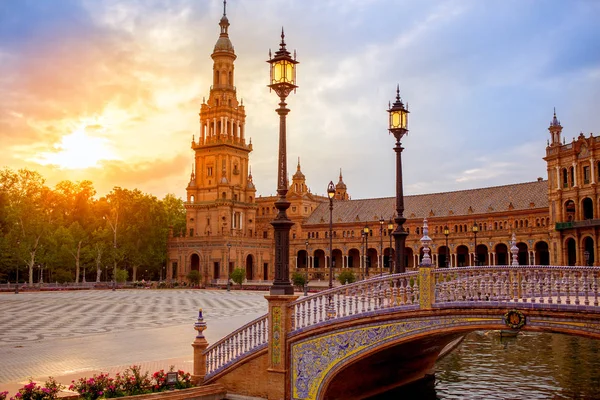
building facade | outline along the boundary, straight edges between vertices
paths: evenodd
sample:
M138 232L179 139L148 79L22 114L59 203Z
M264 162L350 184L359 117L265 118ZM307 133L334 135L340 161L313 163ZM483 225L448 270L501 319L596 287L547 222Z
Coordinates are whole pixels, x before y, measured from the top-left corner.
M439 267L510 264L510 242L512 234L516 233L519 265L597 265L599 214L600 138L581 134L568 145L562 138L562 127L555 114L548 129L550 136L546 152L548 179L539 178L535 181L502 186L432 194L405 196L405 227L409 234L406 241L405 263L408 269L418 267L422 254L421 240L423 219L428 218L433 263ZM268 282L274 278L274 241L271 223L277 212L275 206L276 196L258 197L250 169L251 143L246 143L245 127L246 109L236 96L234 65L236 55L228 34L229 22L225 13L219 22L220 33L211 56L213 61L213 81L207 101L203 100L199 113L200 135L190 143L194 154L190 179L186 191L186 232L171 232L168 242L168 279L185 280L190 271L199 270L204 284L225 282L234 268L244 268L247 282ZM294 223L290 233L290 270L305 273L310 280L328 280L330 262L336 275L349 268L360 278L388 272L392 266L394 246L389 229L394 216L395 197L351 200L341 169L333 203L332 251L329 250L329 198L311 194L299 160L286 196L291 204L287 214Z

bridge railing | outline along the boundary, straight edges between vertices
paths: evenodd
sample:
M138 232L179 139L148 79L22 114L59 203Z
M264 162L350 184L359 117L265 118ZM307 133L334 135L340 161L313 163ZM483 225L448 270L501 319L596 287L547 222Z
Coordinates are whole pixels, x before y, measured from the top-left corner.
M302 298L290 303L292 319L292 332L318 324L328 320L352 316L393 307L419 308L419 296L418 271L403 274L385 275L327 290L314 295Z
M252 321L231 333L207 348L204 353L206 357L206 377L209 378L220 370L234 362L255 351L266 346L268 339L268 314Z
M434 303L495 302L571 305L589 305L598 306L598 287L600 283L600 268L595 267L537 266L481 266L475 267L444 269L435 269L431 271L434 278Z

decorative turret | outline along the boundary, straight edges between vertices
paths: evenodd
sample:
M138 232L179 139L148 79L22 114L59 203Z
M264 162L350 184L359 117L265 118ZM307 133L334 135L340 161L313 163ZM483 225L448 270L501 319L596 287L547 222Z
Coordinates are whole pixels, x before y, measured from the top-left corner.
M556 114L556 110L554 108L554 113L553 118L548 129L550 133L551 137L550 146L559 145L561 145L561 133L563 128L560 123L560 122L557 118Z
M308 190L306 186L306 180L305 175L301 172L300 158L298 157L297 169L296 173L292 176L292 183L289 188L289 191L301 195L306 194Z
M343 181L342 173L342 169L340 168L339 180L335 187L336 188L335 197L336 200L349 200L350 198L347 192L347 187L346 185Z
M423 235L420 240L422 244L423 248L423 257L420 266L430 267L432 265L431 258L429 254L430 250L429 247L432 241L428 234L428 223L426 217L423 222Z

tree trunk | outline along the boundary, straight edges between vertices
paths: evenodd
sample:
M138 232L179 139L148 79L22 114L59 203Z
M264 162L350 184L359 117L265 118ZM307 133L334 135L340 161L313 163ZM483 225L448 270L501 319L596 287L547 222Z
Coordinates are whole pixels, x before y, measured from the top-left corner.
M96 268L97 273L96 280L97 283L101 282L102 267L101 262L102 254L102 250L98 244L96 244L97 255L96 256ZM107 281L107 277L105 277L105 281Z
M28 262L29 281L29 285L32 286L33 284L33 270L35 263L35 257L40 238L40 236L37 236L35 240L34 246L30 252L30 259Z

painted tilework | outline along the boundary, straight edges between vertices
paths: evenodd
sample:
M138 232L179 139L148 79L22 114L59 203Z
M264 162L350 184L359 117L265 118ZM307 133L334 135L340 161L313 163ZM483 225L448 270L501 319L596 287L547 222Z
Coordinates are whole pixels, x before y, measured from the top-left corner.
M281 365L281 306L275 306L272 310L273 321L272 328L272 344L271 363L273 367Z
M291 349L292 393L293 399L317 399L322 386L328 375L337 365L388 342L420 332L439 328L443 326L471 325L495 323L502 324L502 315L496 317L488 316L454 317L438 317L415 319L409 319L381 325L377 324L372 324L346 330L334 332L310 338L294 344Z

